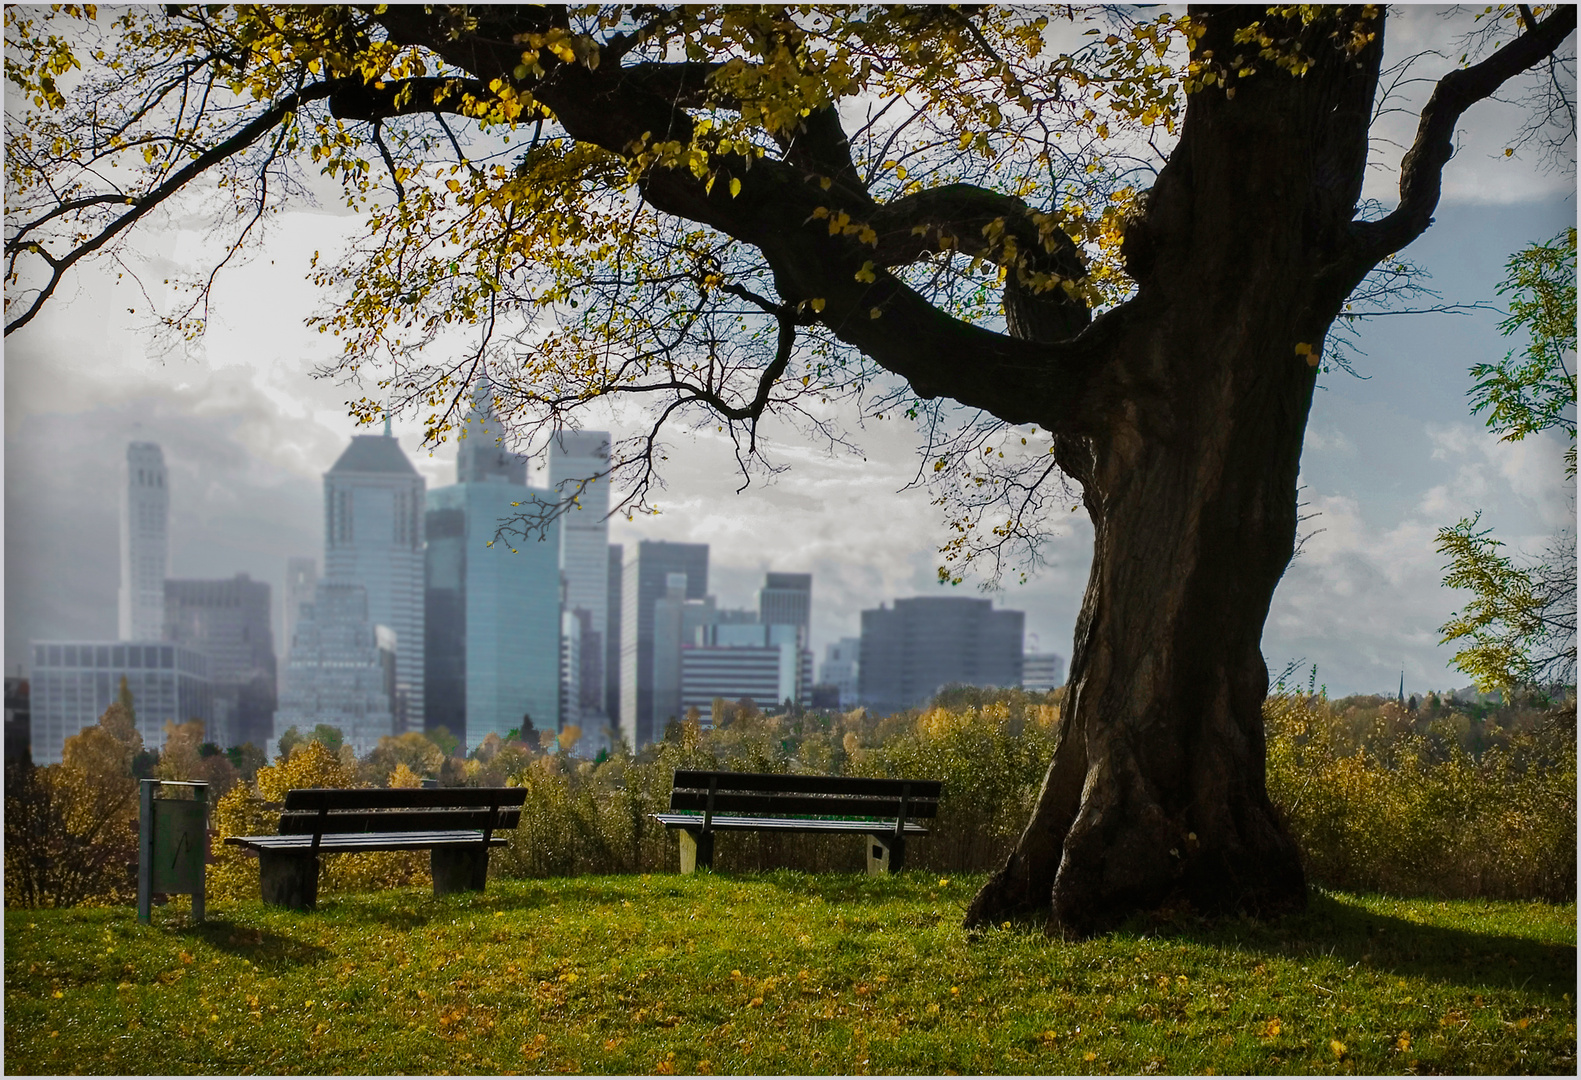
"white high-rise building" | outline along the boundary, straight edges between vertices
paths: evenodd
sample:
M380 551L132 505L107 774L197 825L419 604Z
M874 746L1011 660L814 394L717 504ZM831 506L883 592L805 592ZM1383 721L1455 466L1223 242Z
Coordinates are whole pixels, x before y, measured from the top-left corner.
M1065 684L1065 660L1061 655L1054 653L1036 653L1028 652L1023 654L1023 672L1021 685L1024 689L1040 692L1051 690Z
M366 591L368 622L394 631L396 646L394 719L392 734L424 729L424 531L425 483L387 429L384 435L357 435L324 477L325 509L325 583L361 585Z
M826 657L820 669L819 682L839 687L839 708L854 708L858 701L858 668L860 657L861 638L847 637L826 646Z
M122 493L120 525L121 575L118 610L118 634L121 640L160 641L164 632L164 595L168 566L168 498L167 471L160 446L153 443L134 442L127 445L126 480Z
M580 624L587 628L578 649L581 659L579 712L604 716L609 712L603 699L606 679L600 667L608 651L609 563L608 523L610 434L602 431L563 431L550 440L549 485L559 499L574 496L578 504L561 519L560 565L565 585L564 608L569 612L584 611L589 617Z
M381 737L391 734L394 720L393 702L399 677L399 640L388 628L369 622L367 592L361 585L321 582L316 586L313 600L300 606L281 681L280 703L273 722L276 741L292 726L305 733L320 723L338 728L359 757L375 749Z
M316 560L311 557L296 556L287 558L284 596L283 601L283 630L279 652L282 656L290 650L302 603L313 603L318 576Z

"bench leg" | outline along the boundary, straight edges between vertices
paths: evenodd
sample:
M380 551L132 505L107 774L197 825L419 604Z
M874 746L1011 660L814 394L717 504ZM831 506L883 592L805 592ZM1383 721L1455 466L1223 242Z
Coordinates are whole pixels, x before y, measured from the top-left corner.
M431 869L435 896L466 891L481 891L485 889L488 860L488 850L481 847L468 845L464 847L444 847L431 849Z
M273 851L265 849L259 851L261 896L264 903L305 911L315 909L319 872L319 861L317 855L308 851Z
M706 869L711 868L714 851L714 833L690 830L681 830L679 838L680 848L680 866L682 874L690 874L700 867Z
M905 846L904 836L889 834L869 834L867 848L867 872L872 875L900 872L904 868Z

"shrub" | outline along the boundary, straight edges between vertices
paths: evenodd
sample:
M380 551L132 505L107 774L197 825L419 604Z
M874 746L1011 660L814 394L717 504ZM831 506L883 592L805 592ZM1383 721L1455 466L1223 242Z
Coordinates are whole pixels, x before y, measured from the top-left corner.
M259 878L255 855L222 842L226 836L271 834L277 831L277 816L287 792L296 788L370 786L359 782L356 763L334 753L316 740L294 744L291 755L259 770L254 785L238 784L220 799L213 813L212 826L216 832L215 861L207 871L207 891L215 899L259 899ZM431 883L427 852L370 852L321 856L320 891L327 893L382 889Z
M1274 696L1267 703L1269 791L1300 845L1311 881L1331 888L1453 898L1575 900L1576 891L1576 767L1573 701L1569 723L1521 721L1524 731L1473 723L1453 712L1418 714L1389 701L1329 703L1321 697ZM1486 746L1479 754L1467 748L1467 741Z
M65 740L62 763L39 768L26 761L5 763L5 838L4 869L7 906L34 907L135 902L137 846L138 783L131 766L143 746L128 699L124 699L111 704L98 723Z

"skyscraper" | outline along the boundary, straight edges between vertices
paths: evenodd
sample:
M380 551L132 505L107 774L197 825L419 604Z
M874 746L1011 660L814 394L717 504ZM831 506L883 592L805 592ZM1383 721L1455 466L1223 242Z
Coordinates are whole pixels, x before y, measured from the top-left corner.
M838 708L853 708L858 702L858 667L860 656L861 638L847 637L826 646L826 657L820 669L819 682L838 687Z
M896 600L893 608L862 611L862 634L858 676L861 702L878 713L890 713L923 705L942 687L953 682L981 686L1015 687L1021 684L1024 612L993 609L990 600L949 597L923 597Z
M759 596L759 621L764 625L791 625L801 628L804 645L810 625L810 608L812 577L811 573L782 573L768 572Z
M1027 652L1023 658L1023 675L1021 685L1027 690L1041 692L1051 690L1064 684L1065 661L1063 657L1056 653L1041 653Z
M532 510L534 503L548 503L550 492L525 486L526 461L498 445L498 423L481 388L466 426L457 466L458 484L427 493L426 626L424 653L429 667L428 724L445 727L474 748L491 732L503 736L529 716L537 730L557 730L561 722L560 696L562 660L558 523L550 525L544 537L494 541L501 522Z
M361 584L323 581L317 583L313 602L301 605L287 657L274 729L276 739L291 727L308 730L321 723L338 728L358 756L377 748L379 739L392 733L394 718L393 704L399 679L399 641L390 629L371 623L366 589Z
M248 743L266 750L273 736L273 717L276 705L276 659L270 622L270 589L268 583L252 581L245 573L221 580L166 580L165 585L165 640L204 652L209 658L209 680L213 689L213 722L207 733L209 740L225 747Z
M610 435L602 431L561 431L550 440L549 485L556 499L576 498L576 505L561 518L560 568L566 584L564 606L568 612L586 612L587 619L579 621L581 685L578 712L605 716L603 661L609 630L608 621L609 555L608 532L609 488L608 479Z
M668 716L656 716L654 694L654 612L656 603L668 594L669 574L685 575L684 598L702 600L707 593L708 545L643 541L622 569L620 732L634 753L654 740Z
M621 669L620 660L622 644L623 562L624 550L621 544L609 544L608 550L606 638L604 652L604 710L607 717L617 721L621 714Z
M290 650L295 624L302 603L312 603L318 577L316 560L311 557L296 556L287 558L285 584L284 588L282 634L279 651L282 656Z
M340 584L356 584L365 588L369 623L387 626L396 636L397 655L393 732L423 728L424 692L424 483L387 429L385 435L358 435L324 476L325 510L325 580Z
M118 634L122 640L158 641L164 630L164 584L168 567L168 500L167 471L160 446L154 443L132 442L127 447L125 483L122 492L120 523L120 584L118 610Z

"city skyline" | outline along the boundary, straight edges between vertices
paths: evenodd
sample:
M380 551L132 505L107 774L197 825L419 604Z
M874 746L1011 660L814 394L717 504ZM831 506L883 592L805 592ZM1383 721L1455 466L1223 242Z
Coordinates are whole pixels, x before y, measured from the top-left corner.
M262 240L218 276L204 337L174 345L147 332L150 305L168 309L175 297L162 288L212 261L204 220L175 214L130 238L122 261L142 282L84 266L32 323L8 338L6 362L6 664L14 671L31 637L105 639L115 636L117 480L113 463L129 441L159 441L179 482L170 507L171 553L193 575L218 579L243 570L274 588L278 633L285 557L322 550L313 519L317 478L354 433L347 406L379 388L312 377L337 354L333 339L301 324L324 298L304 276L314 253L332 260L358 227L358 219L330 201L315 210L292 205L270 220ZM1309 541L1275 593L1262 646L1274 672L1298 657L1315 664L1332 692L1384 692L1405 675L1408 690L1465 685L1437 631L1467 597L1442 587L1435 531L1479 510L1512 551L1537 555L1557 527L1575 523L1574 485L1563 477L1561 438L1501 444L1467 408L1471 364L1494 361L1523 343L1500 336L1496 310L1463 314L1388 317L1361 324L1349 353L1361 379L1336 371L1320 379L1301 465ZM713 548L712 588L724 604L744 605L770 568L813 572L821 586L810 637L817 650L854 632L860 611L887 599L919 595L972 595L973 582L952 591L933 580L949 527L926 491L904 488L918 474L920 436L904 416L868 421L830 407L859 450L830 449L774 419L760 425L759 445L790 471L740 488L731 445L712 425L669 432L657 518L610 521L610 541L708 542ZM1489 100L1464 118L1431 230L1404 252L1446 303L1496 302L1506 257L1576 221L1574 177L1523 152L1505 155L1506 138L1520 123L1519 105ZM1091 530L1081 509L1053 514L1047 565L1022 586L1013 567L999 596L1027 613L1028 646L1068 654L1089 561ZM393 430L431 487L453 475L456 444L422 448L424 416L402 415ZM1428 46L1440 31L1439 12L1407 6L1392 19L1386 47L1391 64ZM1404 85L1374 127L1375 138L1408 145L1425 86ZM1386 210L1398 198L1398 154L1379 152L1362 191ZM630 435L637 417L614 409L587 418L587 427Z

